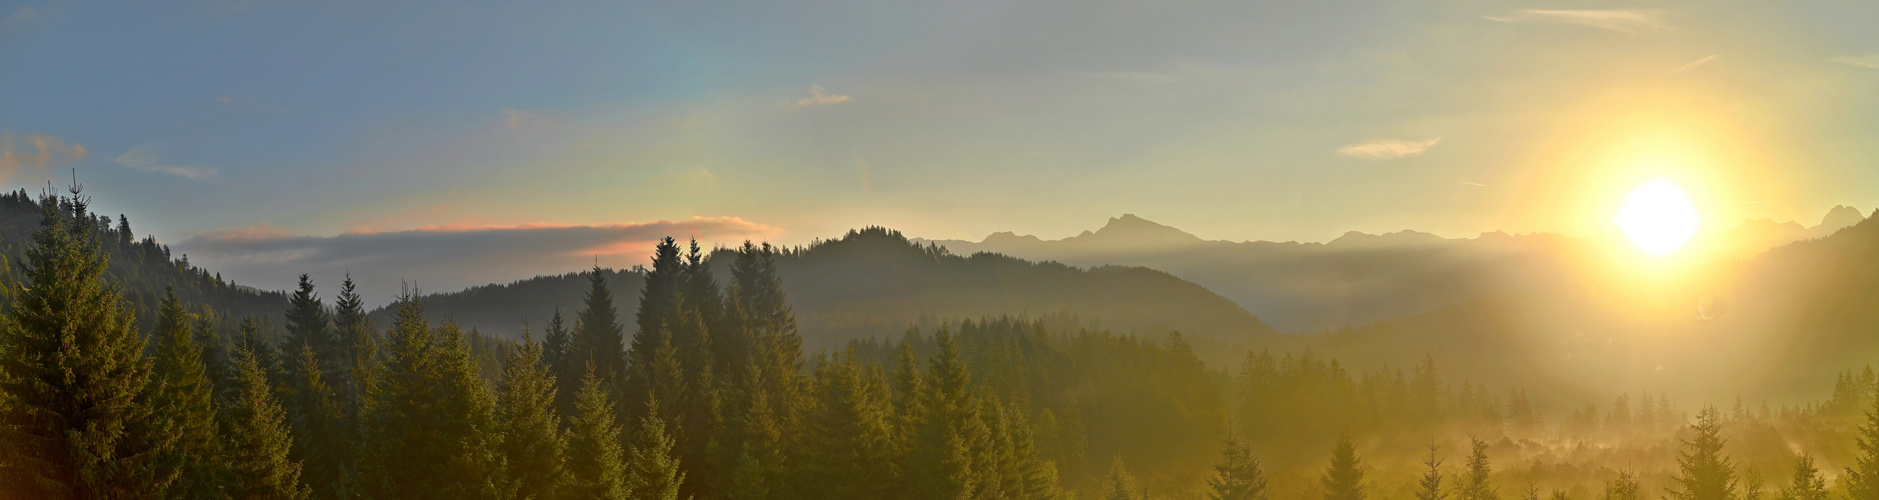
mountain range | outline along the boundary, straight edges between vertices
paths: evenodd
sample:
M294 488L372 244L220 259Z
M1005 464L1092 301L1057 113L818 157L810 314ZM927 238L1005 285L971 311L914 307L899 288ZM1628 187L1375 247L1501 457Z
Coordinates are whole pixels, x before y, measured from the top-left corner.
M1599 251L1597 241L1546 233L1515 235L1495 231L1472 238L1450 238L1409 230L1384 234L1349 233L1325 243L1207 240L1176 228L1128 214L1110 219L1102 228L1055 241L998 231L977 242L957 240L915 240L963 253L992 252L1032 260L1061 262L1078 266L1125 265L1158 269L1200 284L1232 300L1283 332L1312 332L1354 327L1493 297L1561 288L1581 278L1584 262ZM1857 209L1837 205L1815 226L1755 219L1706 238L1718 258L1739 259L1791 242L1820 238L1864 220Z

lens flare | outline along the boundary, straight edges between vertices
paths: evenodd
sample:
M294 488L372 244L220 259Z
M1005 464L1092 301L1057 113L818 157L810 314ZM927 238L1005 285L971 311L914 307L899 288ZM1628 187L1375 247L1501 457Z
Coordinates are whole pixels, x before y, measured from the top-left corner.
M1664 179L1653 179L1636 187L1626 196L1614 219L1614 223L1636 248L1648 254L1661 257L1675 253L1686 247L1699 230L1701 217L1693 200L1679 185Z

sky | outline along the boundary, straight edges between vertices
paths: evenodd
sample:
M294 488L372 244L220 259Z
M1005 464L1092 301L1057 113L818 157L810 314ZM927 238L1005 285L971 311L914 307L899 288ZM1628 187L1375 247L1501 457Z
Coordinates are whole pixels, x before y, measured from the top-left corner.
M101 213L130 213L133 226L239 283L279 290L304 271L326 284L351 271L377 303L408 281L439 291L588 267L642 265L649 242L662 234L726 245L748 240L801 244L874 224L922 238L975 240L997 230L1061 239L1128 212L1211 239L1325 241L1349 231L1419 230L1457 238L1490 231L1600 234L1626 188L1663 177L1690 189L1713 228L1751 218L1812 222L1838 203L1871 209L1879 199L1879 1L1330 0L1313 2L1063 0L610 2L184 0L176 2L0 1L0 185L33 189L77 175Z

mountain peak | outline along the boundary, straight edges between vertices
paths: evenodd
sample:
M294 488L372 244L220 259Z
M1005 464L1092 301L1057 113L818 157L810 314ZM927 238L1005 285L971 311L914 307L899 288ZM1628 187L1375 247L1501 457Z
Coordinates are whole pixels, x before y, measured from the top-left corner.
M1075 238L1112 239L1138 240L1143 242L1156 241L1175 243L1197 243L1202 241L1199 237L1176 228L1147 220L1132 214L1124 214L1119 217L1109 218L1107 224L1093 233L1086 232Z
M1857 209L1849 206L1841 205L1835 205L1823 218L1818 227L1830 228L1835 230L1854 225L1865 220L1865 216Z

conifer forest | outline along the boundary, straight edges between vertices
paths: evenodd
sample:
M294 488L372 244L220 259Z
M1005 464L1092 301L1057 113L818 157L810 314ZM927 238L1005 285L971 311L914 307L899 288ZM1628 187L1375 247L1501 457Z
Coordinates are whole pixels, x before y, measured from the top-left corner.
M1879 28L1879 0L715 0L706 2L511 0L0 0L0 500L1879 500Z

